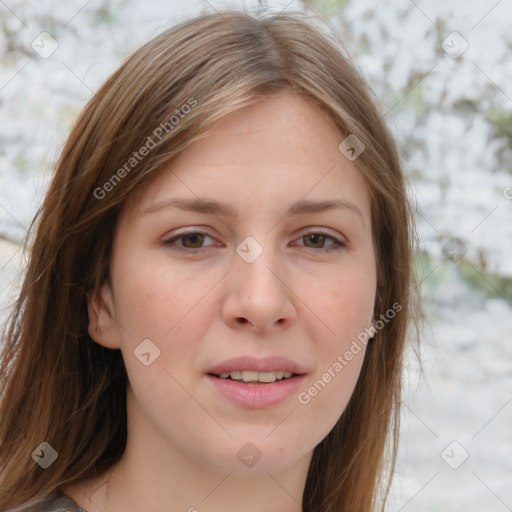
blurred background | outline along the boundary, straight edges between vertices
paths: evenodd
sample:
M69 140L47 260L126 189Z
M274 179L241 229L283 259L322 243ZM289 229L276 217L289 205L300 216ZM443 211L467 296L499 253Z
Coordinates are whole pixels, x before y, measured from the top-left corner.
M404 374L407 385L403 399L402 436L397 472L387 510L425 512L455 510L504 512L512 509L512 32L512 0L387 0L235 1L193 0L0 0L0 309L0 323L4 320L21 281L25 260L20 245L46 191L55 164L73 122L89 98L129 53L164 29L200 13L224 9L307 11L324 17L339 34L350 53L375 90L392 130L400 144L403 162L410 181L410 193L416 207L420 248L416 260L423 301L428 317L422 334L421 373L416 355L411 351Z

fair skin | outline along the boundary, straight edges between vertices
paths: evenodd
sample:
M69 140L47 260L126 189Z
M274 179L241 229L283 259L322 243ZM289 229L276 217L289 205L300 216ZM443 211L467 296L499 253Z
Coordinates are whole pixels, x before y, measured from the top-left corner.
M142 195L123 210L116 230L111 263L111 285L102 286L101 299L89 303L89 334L98 344L121 350L128 374L128 444L121 461L103 475L63 490L88 512L117 512L134 510L220 512L239 510L250 511L299 512L313 448L325 438L345 409L359 375L364 355L364 348L306 405L298 400L299 392L307 391L349 347L358 334L371 325L376 288L376 273L368 192L360 171L337 150L344 137L318 108L288 91L263 99L218 121L211 135L192 144L144 189ZM257 408L233 403L211 386L206 371L213 366L236 356L287 358L303 367L306 376L297 391L275 404ZM196 199L205 197L229 204L237 215L192 212L169 206L144 214L145 210L172 198ZM342 199L354 206L284 215L296 201L322 201ZM151 339L161 354L146 367L133 353L144 339ZM235 249L250 235L264 251L250 264ZM248 443L261 457L255 465L247 468L236 454ZM186 230L204 234L178 237ZM347 245L338 250L334 238Z

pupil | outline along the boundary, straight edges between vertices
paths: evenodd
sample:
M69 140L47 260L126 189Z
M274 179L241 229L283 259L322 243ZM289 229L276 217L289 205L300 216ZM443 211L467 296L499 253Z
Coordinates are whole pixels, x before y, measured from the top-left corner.
M313 234L309 235L308 234L308 238L315 244L315 239L317 239L317 244L319 239L320 242L320 245L322 245L323 239L323 235Z
M200 243L202 239L200 238L202 235L197 233L194 233L187 235L186 240L192 242L192 244L196 243L199 241Z

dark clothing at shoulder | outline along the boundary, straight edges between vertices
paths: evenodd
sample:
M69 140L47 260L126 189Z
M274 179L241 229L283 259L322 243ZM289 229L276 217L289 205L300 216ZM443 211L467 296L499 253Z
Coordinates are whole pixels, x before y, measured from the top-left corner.
M55 492L43 499L31 504L25 504L5 512L88 512L82 508L71 498L59 492Z

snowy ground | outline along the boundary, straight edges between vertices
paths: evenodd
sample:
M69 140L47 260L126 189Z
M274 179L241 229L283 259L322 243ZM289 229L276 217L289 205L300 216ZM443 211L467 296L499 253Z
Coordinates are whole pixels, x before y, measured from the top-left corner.
M423 335L423 375L420 380L413 355L406 376L409 384L404 403L402 446L397 477L388 512L481 511L512 511L512 299L496 289L485 270L502 279L512 276L512 193L511 152L506 139L497 135L489 119L512 114L512 0L470 1L355 0L336 3L325 0L315 4L331 10L348 47L382 99L395 133L404 146L404 161L419 208L418 223L423 249L431 258L421 269L422 289L430 324ZM95 90L129 52L161 30L204 9L243 5L239 2L156 0L95 1L12 1L0 2L0 17L4 27L0 41L0 305L8 305L24 262L16 245L1 239L21 240L41 200L57 156L74 117ZM45 31L51 32L59 46L47 59L37 55L30 45ZM473 271L477 284L461 277L462 262ZM301 2L271 2L277 8L302 8ZM455 248L454 262L444 256ZM339 3L346 5L341 17ZM246 8L258 2L245 2Z

